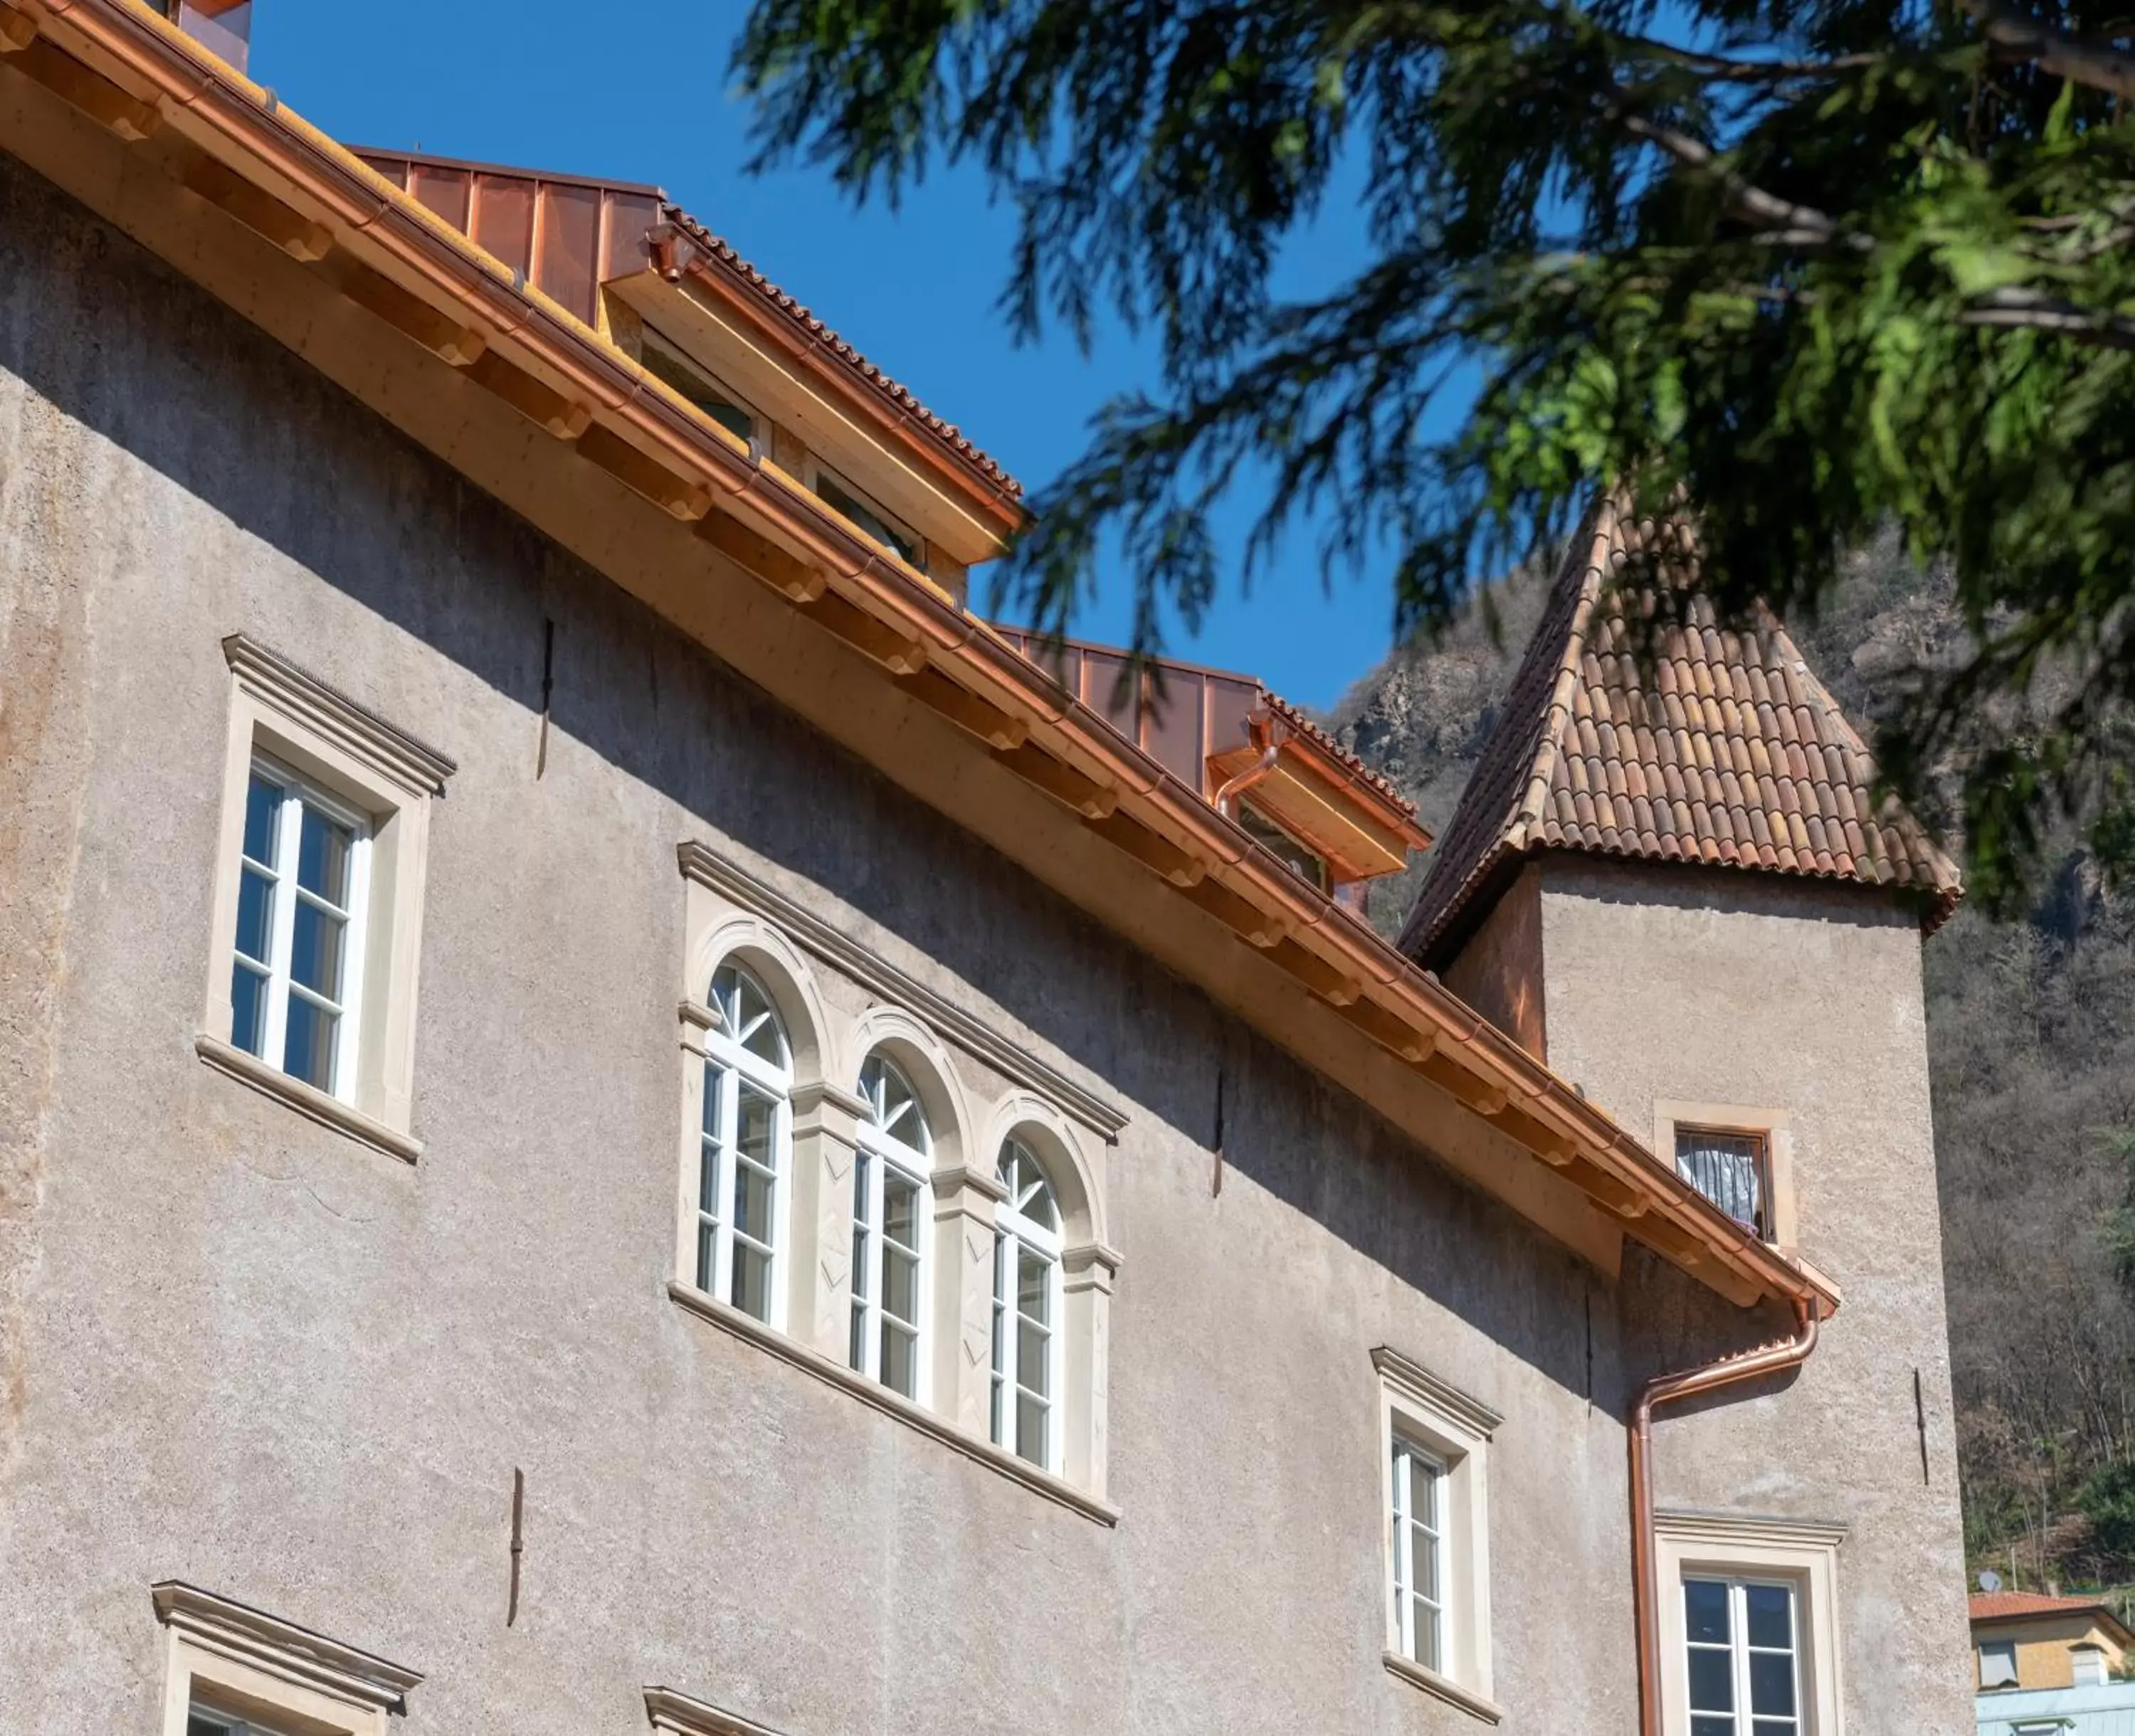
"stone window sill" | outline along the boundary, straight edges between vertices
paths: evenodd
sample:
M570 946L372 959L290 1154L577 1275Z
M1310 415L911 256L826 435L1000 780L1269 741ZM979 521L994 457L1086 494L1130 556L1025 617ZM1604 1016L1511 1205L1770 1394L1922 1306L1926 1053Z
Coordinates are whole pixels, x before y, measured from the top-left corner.
M683 1309L799 1370L849 1395L1042 1497L1106 1526L1116 1526L1121 1516L1117 1509L987 1441L972 1437L934 1414L719 1300L676 1279L666 1284L669 1297Z
M282 1103L292 1110L364 1145L413 1164L423 1153L422 1142L269 1065L249 1053L205 1032L196 1037L195 1047L201 1059L211 1067Z
M1450 1705L1475 1718L1492 1725L1498 1724L1506 1714L1498 1705L1464 1688L1438 1672L1390 1650L1383 1654L1384 1666L1389 1673L1405 1682Z

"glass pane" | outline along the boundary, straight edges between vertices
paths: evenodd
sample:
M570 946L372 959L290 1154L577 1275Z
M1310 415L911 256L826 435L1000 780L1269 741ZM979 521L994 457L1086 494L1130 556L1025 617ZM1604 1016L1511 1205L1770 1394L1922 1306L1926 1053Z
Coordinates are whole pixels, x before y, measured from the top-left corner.
M881 1379L888 1387L908 1398L916 1395L916 1339L895 1327L885 1316L883 1325Z
M698 1289L708 1294L714 1294L717 1226L700 1218L699 1226L696 1283Z
M1765 1143L1761 1136L1679 1127L1675 1136L1678 1172L1716 1205L1746 1226L1756 1228L1760 1220Z
M1026 1250L1019 1250L1018 1311L1025 1317L1041 1324L1050 1323L1051 1262Z
M219 1719L213 1718L197 1712L189 1712L186 1736L229 1736L235 1727Z
M1019 1320L1017 1331L1018 1379L1020 1385L1039 1395L1049 1395L1049 1334L1043 1328Z
M852 1268L852 1292L856 1303L865 1303L870 1298L868 1269L868 1236L864 1227L856 1225L853 1232Z
M1017 1400L1017 1433L1016 1450L1019 1455L1033 1463L1043 1466L1048 1463L1048 1443L1049 1406L1043 1400L1019 1392Z
M884 1234L892 1242L909 1250L917 1248L918 1188L911 1181L894 1174L886 1173L884 1178Z
M235 1047L264 1059L264 1024L268 985L264 977L240 964L234 967L232 980L233 1020L232 1042Z
M864 1224L869 1217L869 1185L871 1159L864 1151L856 1153L854 1170L853 1216L856 1224Z
M884 1246L883 1260L883 1306L888 1313L908 1324L916 1324L918 1318L918 1264L915 1257L893 1246Z
M996 1445L1005 1442L1004 1428L1006 1413L1005 1383L997 1373L991 1380L990 1437Z
M931 1149L923 1110L908 1080L895 1065L880 1054L871 1055L864 1065L861 1075L861 1095L869 1104L874 1121L881 1130L906 1146L925 1153Z
M718 1139L721 1135L724 1100L729 1076L724 1068L708 1063L705 1071L703 1113L703 1132L709 1139Z
M719 1149L712 1140L700 1139L700 1170L698 1207L701 1214L717 1220L723 1203L718 1179Z
M1416 1661L1434 1670L1442 1667L1440 1655L1440 1612L1420 1600L1411 1599L1415 1637L1414 1655Z
M1757 1718L1753 1722L1754 1736L1796 1736L1799 1726L1794 1719L1774 1719Z
M1435 1531L1437 1527L1436 1491L1439 1473L1429 1462L1411 1453L1408 1458L1411 1477L1408 1515L1412 1521Z
M1726 1644L1730 1637L1728 1588L1724 1583L1686 1579L1684 1590L1687 1637L1690 1642Z
M1692 1736L1736 1736L1736 1728L1732 1717L1700 1717L1693 1718L1692 1724Z
M335 1034L339 1018L292 994L288 998L284 1052L282 1066L285 1071L323 1090L333 1091L332 1064Z
M341 1001L342 959L345 918L327 913L316 906L300 899L295 909L290 972L293 980L331 1000Z
M1441 1601L1438 1579L1437 1541L1411 1520L1411 1559L1412 1579L1411 1590L1435 1602Z
M283 793L280 788L254 772L249 785L242 853L268 868L275 868L276 824Z
M769 1320L772 1260L766 1252L737 1240L733 1248L733 1270L730 1300L735 1307L759 1320Z
M1795 1710L1794 1687L1794 1661L1791 1653L1754 1651L1750 1654L1750 1709L1753 1714L1779 1715L1790 1718Z
M777 1105L774 1099L745 1084L740 1087L737 1113L737 1147L743 1156L767 1168L773 1168L773 1133Z
M740 978L738 999L741 1042L750 1052L781 1069L787 1065L786 1046L775 1011L764 992L753 979L744 974Z
M864 1351L866 1337L866 1308L864 1303L856 1301L853 1309L849 1349L849 1365L855 1370L863 1370L864 1366Z
M1747 1607L1747 1639L1749 1646L1785 1650L1792 1647L1792 1608L1794 1596L1789 1587L1752 1584L1745 1588Z
M303 814L298 867L298 884L343 910L347 907L347 864L353 839L351 830L307 805Z
M240 872L240 902L236 932L236 949L240 953L264 964L269 962L273 906L273 882L247 867Z
M1731 1712L1733 1706L1732 1654L1727 1651L1693 1649L1688 1654L1690 1706L1693 1711Z
M734 1176L734 1228L740 1233L766 1245L772 1240L772 1221L775 1187L772 1177L748 1163L737 1161Z

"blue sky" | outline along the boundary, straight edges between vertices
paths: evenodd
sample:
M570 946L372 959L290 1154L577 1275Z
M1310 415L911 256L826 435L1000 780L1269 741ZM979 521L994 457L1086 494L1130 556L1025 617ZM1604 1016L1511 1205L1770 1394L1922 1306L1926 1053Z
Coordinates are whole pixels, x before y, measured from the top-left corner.
M1109 331L1087 358L1064 335L1018 350L993 307L1007 267L1013 221L974 176L936 172L896 213L879 204L854 211L818 173L801 168L759 179L743 173L748 112L729 96L724 68L743 0L630 0L590 9L579 0L370 0L361 6L258 0L251 72L306 118L345 141L656 183L1035 489L1082 448L1089 415L1113 394L1156 380L1152 350ZM1324 708L1385 654L1390 641L1390 597L1383 571L1323 588L1309 538L1299 537L1281 569L1259 576L1249 597L1232 587L1196 640L1174 631L1166 649L1190 660L1251 671L1297 702ZM1363 261L1362 227L1346 212L1333 212L1295 254L1327 282ZM1128 583L1113 578L1075 623L1082 636L1116 641L1128 634ZM1255 503L1240 499L1229 510L1230 529L1241 541Z

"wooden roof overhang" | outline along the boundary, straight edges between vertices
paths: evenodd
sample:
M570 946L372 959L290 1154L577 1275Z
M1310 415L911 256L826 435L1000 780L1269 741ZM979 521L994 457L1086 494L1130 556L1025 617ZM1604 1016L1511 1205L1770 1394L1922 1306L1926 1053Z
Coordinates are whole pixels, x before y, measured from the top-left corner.
M1409 851L1428 849L1431 838L1403 807L1375 795L1309 735L1284 732L1277 742L1276 762L1242 796L1329 860L1337 882L1363 879L1399 872L1406 867ZM1251 772L1261 757L1248 746L1211 756L1209 762L1213 787Z
M1769 1298L1830 1313L1839 1299L1830 1281L1727 1218L1601 1111L1351 915L1318 892L1005 641L653 379L618 348L134 0L0 0L0 145L117 223L502 500L893 777L1379 1110L1453 1167L1605 1266L1626 1233L1739 1304ZM809 665L835 665L811 689ZM872 688L848 678L872 665Z

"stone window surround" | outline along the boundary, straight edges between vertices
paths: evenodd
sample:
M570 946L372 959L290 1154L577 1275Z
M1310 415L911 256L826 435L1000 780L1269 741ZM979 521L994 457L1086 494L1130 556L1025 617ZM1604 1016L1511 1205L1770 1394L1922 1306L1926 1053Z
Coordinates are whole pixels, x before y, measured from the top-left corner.
M1397 1434L1430 1450L1443 1462L1445 1527L1441 1568L1450 1632L1446 1670L1433 1670L1399 1651L1389 1593L1393 1571L1391 1530L1382 1516L1381 1599L1385 1667L1390 1674L1492 1725L1506 1715L1494 1700L1490 1633L1488 1477L1489 1443L1503 1419L1497 1413L1398 1352L1383 1345L1370 1352L1378 1383L1379 1514L1392 1511L1392 1443Z
M1688 1736L1686 1635L1681 1588L1684 1575L1702 1574L1786 1581L1795 1588L1799 1631L1797 1638L1803 1683L1801 1736L1844 1736L1842 1663L1837 1639L1837 1553L1847 1531L1842 1524L1784 1517L1663 1509L1654 1518L1662 1683L1662 1724L1664 1736Z
M308 1736L389 1736L389 1718L404 1713L406 1695L424 1679L416 1671L182 1582L166 1580L151 1588L155 1613L166 1629L165 1694L160 1736L186 1736L188 1713L195 1705L246 1720L293 1721Z
M771 1727L663 1686L647 1686L643 1691L646 1714L651 1728L661 1736L779 1736Z
M694 842L678 852L685 884L684 993L678 1008L682 1067L675 1252L669 1294L687 1310L1101 1524L1117 1521L1106 1499L1109 1301L1120 1259L1106 1240L1102 1148L1115 1143L1126 1118L1044 1061L738 865ZM782 1332L695 1289L695 1224L703 1082L703 1035L716 1016L698 999L719 963L743 964L774 1000L789 1037L793 1083ZM863 1103L855 1089L861 1061L879 1047L891 1054L922 1095L933 1137L926 1405L910 1401L850 1370L851 1171ZM1063 1216L1058 1471L1047 1471L1003 1450L990 1439L995 1209L1005 1193L995 1170L999 1153L1012 1132L1034 1147L1051 1173ZM869 990L879 1003L859 1018L831 1014L816 987L812 958ZM952 1045L1005 1078L1008 1088L989 1100L973 1101L951 1057Z
M416 988L431 803L457 768L454 762L243 633L222 641L233 685L216 852L205 1010L195 1047L203 1062L364 1144L413 1163L423 1148L411 1130ZM356 1076L348 1100L317 1089L234 1045L230 976L237 924L240 866L248 791L254 757L264 752L367 815L371 827L370 883L361 970L363 994L356 1047Z
M1654 1103L1654 1152L1673 1164L1678 1126L1759 1135L1765 1141L1772 1245L1789 1255L1799 1250L1799 1231L1791 1116L1786 1110L1741 1105L1699 1102L1661 1099Z

